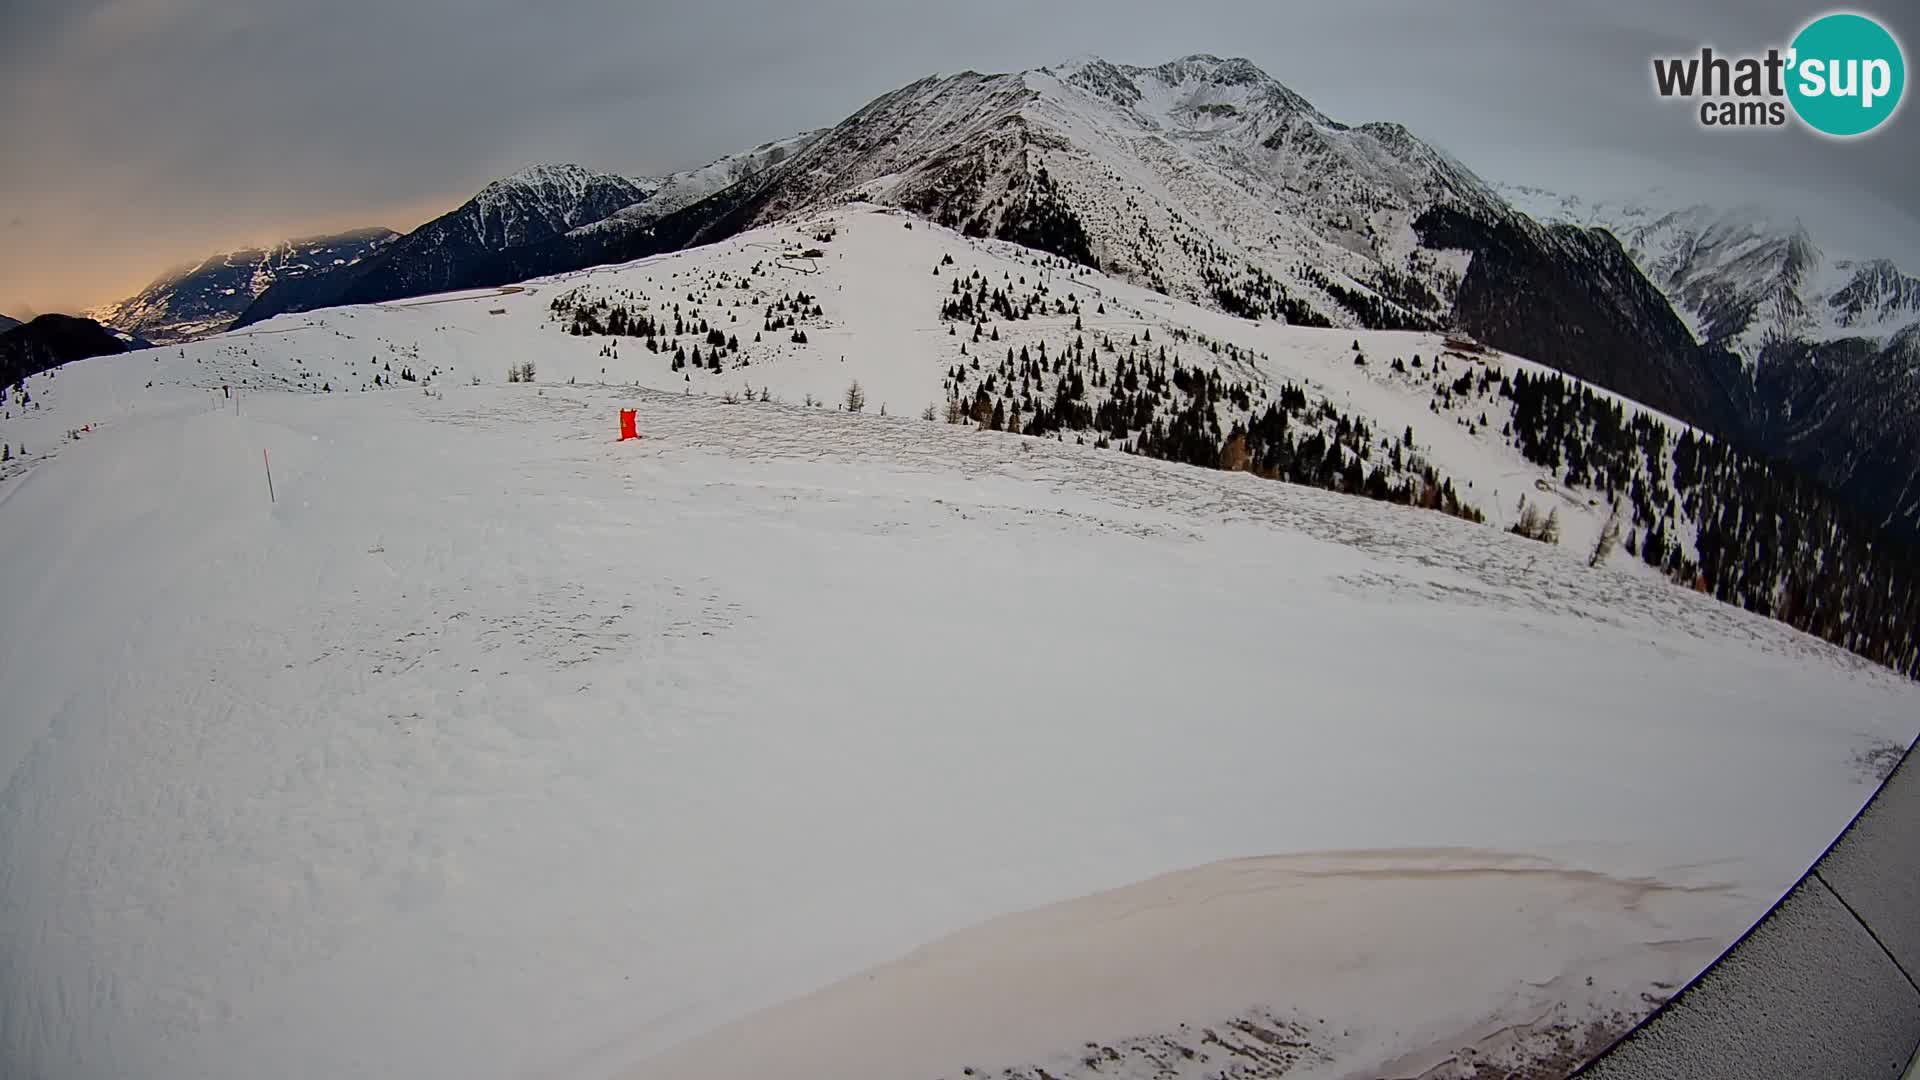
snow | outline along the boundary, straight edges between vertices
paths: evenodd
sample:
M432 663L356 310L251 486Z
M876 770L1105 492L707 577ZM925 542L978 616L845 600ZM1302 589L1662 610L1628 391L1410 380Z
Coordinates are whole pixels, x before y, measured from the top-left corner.
M643 201L615 212L607 218L581 226L573 231L574 236L605 230L641 226L679 210L776 165L804 148L823 133L824 129L817 129L770 141L741 152L721 157L696 168L684 170L646 181L654 189Z
M1160 876L1139 884L991 921L910 953L900 959L724 1028L645 1063L634 1076L837 1075L847 1080L1022 1068L1055 1076L1219 1076L1220 1059L1274 1055L1275 1045L1242 1026L1250 1019L1288 1037L1289 1077L1347 1076L1360 1060L1376 1064L1366 1075L1429 1075L1453 1062L1495 1059L1503 1043L1529 1044L1569 1017L1640 1009L1612 989L1622 984L1675 987L1714 954L1714 927L1729 901L1717 892L1568 871L1550 863L1463 848L1238 859ZM1244 1012L1284 984L1289 1005ZM1416 1017L1409 1029L1357 1021L1356 1017Z
M1818 242L1796 213L1765 206L1690 201L1669 190L1654 189L1623 197L1589 200L1526 186L1504 186L1499 190L1513 205L1543 221L1559 221L1611 230L1651 282L1661 289L1698 339L1709 340L1712 314L1735 321L1737 331L1720 333L1721 342L1753 366L1768 343L1777 340L1827 341L1858 336L1883 340L1920 321L1920 307L1912 281L1891 260L1862 258ZM1910 267L1913 252L1904 252L1900 260Z
M530 198L552 207L576 206L588 200L597 189L612 186L634 187L641 195L648 194L657 181L621 177L569 163L535 163L489 183L471 201L484 213L499 213L502 206L511 207Z
M857 207L670 256L492 291L290 316L189 345L85 361L29 381L38 408L0 418L0 440L33 451L0 484L0 1046L9 1075L507 1076L721 1075L803 1031L824 1037L885 1006L856 1045L816 1042L787 1076L1022 1063L1266 1008L1310 1026L1318 1076L1371 1073L1551 1012L1637 1011L1746 929L1870 794L1857 757L1920 730L1914 686L1804 635L1641 574L1440 515L1230 474L917 419L959 356L936 311L955 271L1040 276L1107 304L1086 333L1204 331L1256 351L1252 375L1310 380L1390 433L1411 421L1429 455L1491 513L1539 476L1507 447L1426 412L1427 391L1384 374L1384 357L1441 350L1430 335L1320 332L1233 320L1097 275L1045 268L1030 253ZM741 274L831 225L816 272L770 267L743 292L743 343L770 297L805 288L825 309L801 347L775 332L722 375L680 375L635 341L565 335L548 306L570 289L634 290L656 313L693 290L724 320L718 273ZM1029 977L1041 942L1064 952L1048 981L941 980L942 970ZM1072 318L997 323L1006 345L1062 335ZM1154 997L1140 988L1189 944L1207 946ZM618 408L639 407L643 441L613 442ZM832 407L851 379L868 387L867 416ZM764 384L777 400L725 404L717 395ZM370 388L387 364L431 381ZM506 367L530 358L540 382L504 385ZM1241 872L1264 882L1244 895L1215 886ZM1026 1001L1028 1023L992 1020Z
M279 280L311 272L317 265L345 266L397 238L397 234L378 228L277 243L263 249L249 249L218 254L162 274L136 296L84 313L104 325L136 332L150 341L170 343L207 336L227 328L246 305Z
M1288 298L1340 326L1360 322L1329 288L1377 298L1396 278L1416 282L1434 294L1420 311L1401 311L1404 326L1433 322L1457 286L1456 266L1440 266L1419 250L1412 223L1428 208L1442 203L1498 219L1510 216L1505 204L1466 169L1390 124L1339 125L1246 61L1196 55L1152 68L1120 66L1094 58L1012 74L965 73L925 78L882 96L800 149L752 209L758 224L841 204L853 193L996 233L1014 209L1027 206L1044 169L1060 203L1070 208L1098 265L1183 298L1211 303L1218 283L1243 283L1257 273Z

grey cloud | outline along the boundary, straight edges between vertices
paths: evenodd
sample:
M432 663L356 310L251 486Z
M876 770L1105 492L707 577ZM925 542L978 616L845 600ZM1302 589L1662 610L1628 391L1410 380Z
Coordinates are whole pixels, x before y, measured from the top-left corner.
M1396 119L1485 175L1573 189L1627 189L1677 177L1725 199L1777 201L1902 252L1920 248L1912 110L1889 132L1860 144L1826 144L1798 132L1709 137L1682 108L1652 99L1647 58L1700 45L1755 49L1781 40L1811 12L1786 1L1624 0L1581 7L1501 0L1420 7L1382 0L1297 4L981 0L970 4L867 0L717 0L697 5L584 0L540 5L519 0L13 0L0 7L0 116L9 150L0 172L0 201L20 219L0 257L0 308L100 300L187 256L317 223L410 225L497 175L536 160L566 160L632 173L667 171L842 117L877 94L933 71L1024 69L1089 52L1143 64L1197 51L1246 56L1341 120Z

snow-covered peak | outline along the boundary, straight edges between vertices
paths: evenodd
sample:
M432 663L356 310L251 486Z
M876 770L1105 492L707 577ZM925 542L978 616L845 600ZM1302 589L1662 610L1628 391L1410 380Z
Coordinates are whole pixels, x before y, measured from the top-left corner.
M534 243L605 218L620 209L645 200L659 188L660 180L627 178L573 164L535 164L488 184L467 203L406 239L406 243L422 242L432 247L453 241L485 251L497 251L521 244Z
M901 206L965 231L1011 239L1133 278L1176 296L1220 303L1243 313L1340 325L1437 326L1465 266L1450 254L1423 252L1412 223L1436 206L1463 211L1477 220L1517 220L1488 187L1463 167L1395 124L1340 125L1247 60L1195 54L1151 66L1122 65L1094 55L1017 73L930 75L882 96L813 141L741 199L743 222L764 223L854 198Z
M595 184L609 180L618 180L630 183L634 181L572 163L535 163L488 183L479 194L501 194L516 190L548 190L578 194L586 191Z
M575 207L595 203L608 191L639 193L638 201L657 190L659 180L635 179L597 171L575 164L532 164L508 176L490 182L475 196L473 203L482 210L506 202L534 202L555 207Z
M1044 94L1051 83L1069 86L1131 112L1156 127L1176 129L1213 129L1251 121L1270 125L1283 117L1297 115L1319 124L1331 123L1304 99L1244 58L1223 59L1209 54L1195 54L1150 67L1119 65L1097 57L1087 57L1027 73L1029 84Z
M1657 189L1619 198L1590 200L1529 186L1501 189L1515 205L1540 218L1605 228L1614 233L1650 280L1661 289L1702 340L1731 349L1752 365L1770 344L1795 341L1821 341L1850 336L1887 337L1920 320L1920 282L1889 259L1861 259L1822 243L1796 213L1754 202L1727 204L1691 201Z

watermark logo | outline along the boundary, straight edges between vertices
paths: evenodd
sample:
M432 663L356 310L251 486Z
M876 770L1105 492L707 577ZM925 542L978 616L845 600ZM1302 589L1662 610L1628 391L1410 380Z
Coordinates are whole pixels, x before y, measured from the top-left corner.
M1846 11L1821 15L1800 29L1786 48L1770 48L1761 55L1726 56L1704 46L1698 56L1660 57L1652 60L1654 88L1660 97L1699 100L1697 117L1704 128L1784 128L1790 115L1820 134L1841 139L1864 135L1882 127L1897 112L1905 92L1905 63L1899 42L1883 24L1867 16Z

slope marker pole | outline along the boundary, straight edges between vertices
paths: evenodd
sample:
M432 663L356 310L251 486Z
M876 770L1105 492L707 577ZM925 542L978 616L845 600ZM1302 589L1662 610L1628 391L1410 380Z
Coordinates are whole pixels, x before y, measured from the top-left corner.
M263 447L263 465L265 468L267 483L269 488L270 504L276 502L271 474L270 463L267 450Z

